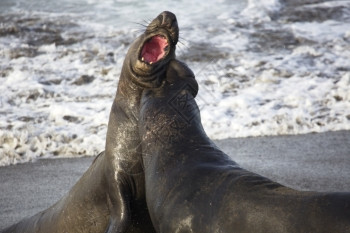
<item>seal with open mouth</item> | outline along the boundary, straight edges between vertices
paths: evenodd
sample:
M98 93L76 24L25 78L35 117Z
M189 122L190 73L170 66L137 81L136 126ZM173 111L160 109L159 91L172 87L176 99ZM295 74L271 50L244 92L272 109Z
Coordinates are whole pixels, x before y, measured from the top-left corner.
M142 142L142 153L144 164L146 191L146 199L153 225L158 233L178 232L223 233L241 232L248 233L264 233L268 232L279 233L298 233L303 232L322 233L350 233L350 193L325 193L297 191L289 188L241 168L216 146L207 136L202 126L198 107L194 99L198 90L198 85L191 70L184 63L174 60L169 64L164 84L159 88L146 89L142 95L139 125Z
M119 81L117 93L111 110L107 134L105 152L101 153L81 178L73 187L68 194L50 208L29 218L25 219L1 232L54 233L60 233L67 232L71 233L84 232L127 232L131 233L154 232L147 208L145 198L144 176L142 164L140 141L138 130L139 105L142 91L145 87L152 88L157 87L162 83L168 63L175 55L175 49L178 39L178 27L175 15L170 12L163 12L149 24L144 33L133 42L125 58Z
M111 206L111 211L112 221L109 227L110 231L115 232L111 229L117 229L119 233L128 228L131 222L131 228L137 229L137 232L148 232L146 226L151 230L151 224L145 199L144 175L142 163L141 148L141 143L138 131L138 122L140 101L142 92L145 88L154 88L160 86L164 78L169 61L175 57L175 49L178 39L179 31L175 15L170 12L163 12L149 24L146 30L131 46L125 59L119 81L117 93L112 106L108 127L105 152L107 162L105 166L107 180L107 184Z

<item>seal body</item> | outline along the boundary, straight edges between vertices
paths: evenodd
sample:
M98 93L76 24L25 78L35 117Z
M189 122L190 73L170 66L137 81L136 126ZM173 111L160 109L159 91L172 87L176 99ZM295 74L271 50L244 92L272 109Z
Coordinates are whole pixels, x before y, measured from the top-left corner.
M141 151L141 143L138 131L138 121L141 95L144 88L154 88L160 86L169 61L175 57L175 48L179 34L177 22L175 15L170 12L163 12L148 25L146 31L132 44L124 61L122 70L115 99L113 103L110 115L106 140L106 146L105 151L107 163L105 165L105 169L110 200L111 206L111 220L109 227L109 232L123 232L128 229L132 229L132 232L149 232L154 231L149 215L145 199L145 187Z
M67 232L71 233L88 232L127 232L131 233L155 231L148 213L145 197L144 176L142 164L140 141L138 130L138 121L141 93L145 87L152 88L160 85L168 64L175 55L175 48L178 38L178 29L176 17L170 12L163 12L150 23L143 34L138 37L131 45L125 58L119 81L117 92L111 110L108 126L105 151L98 156L90 167L65 197L48 209L22 221L2 231L3 233L14 232L41 232L45 233L52 232L62 233Z
M304 192L291 189L240 167L219 149L215 145L206 135L201 123L199 110L194 98L198 90L198 86L190 69L183 63L173 60L168 67L165 80L161 88L145 89L142 97L139 123L145 173L146 189L146 198L151 218L157 232L165 233L170 232L195 232L206 233L220 232L224 233L241 232L261 233L266 232L291 232L295 233L308 232L341 233L350 232L350 193L330 193Z

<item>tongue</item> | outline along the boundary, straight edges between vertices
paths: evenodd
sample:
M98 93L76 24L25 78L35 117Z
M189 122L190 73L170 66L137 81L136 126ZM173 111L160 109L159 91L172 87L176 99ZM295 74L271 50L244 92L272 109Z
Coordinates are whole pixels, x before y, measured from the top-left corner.
M149 41L144 44L141 55L144 59L144 61L148 62L148 63L152 62L153 63L159 61L165 55L165 51L164 50L167 46L168 44L166 39L160 36L154 36Z

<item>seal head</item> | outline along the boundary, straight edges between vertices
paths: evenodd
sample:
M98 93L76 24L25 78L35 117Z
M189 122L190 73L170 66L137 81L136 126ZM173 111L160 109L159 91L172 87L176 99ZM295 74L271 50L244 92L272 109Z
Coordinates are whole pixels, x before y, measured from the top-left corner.
M131 74L131 79L136 85L144 87L155 87L159 86L164 76L164 73L170 60L175 58L175 50L177 42L178 42L179 30L176 17L172 12L164 11L149 24L143 34L137 38L130 48L128 54L127 58L125 61Z

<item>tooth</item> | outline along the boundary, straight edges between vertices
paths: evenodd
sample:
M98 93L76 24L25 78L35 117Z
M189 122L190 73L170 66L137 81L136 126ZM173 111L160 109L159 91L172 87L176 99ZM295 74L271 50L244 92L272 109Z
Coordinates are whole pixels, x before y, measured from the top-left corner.
M143 56L141 60L144 61L144 57Z
M148 63L151 64L153 64L153 62Z

